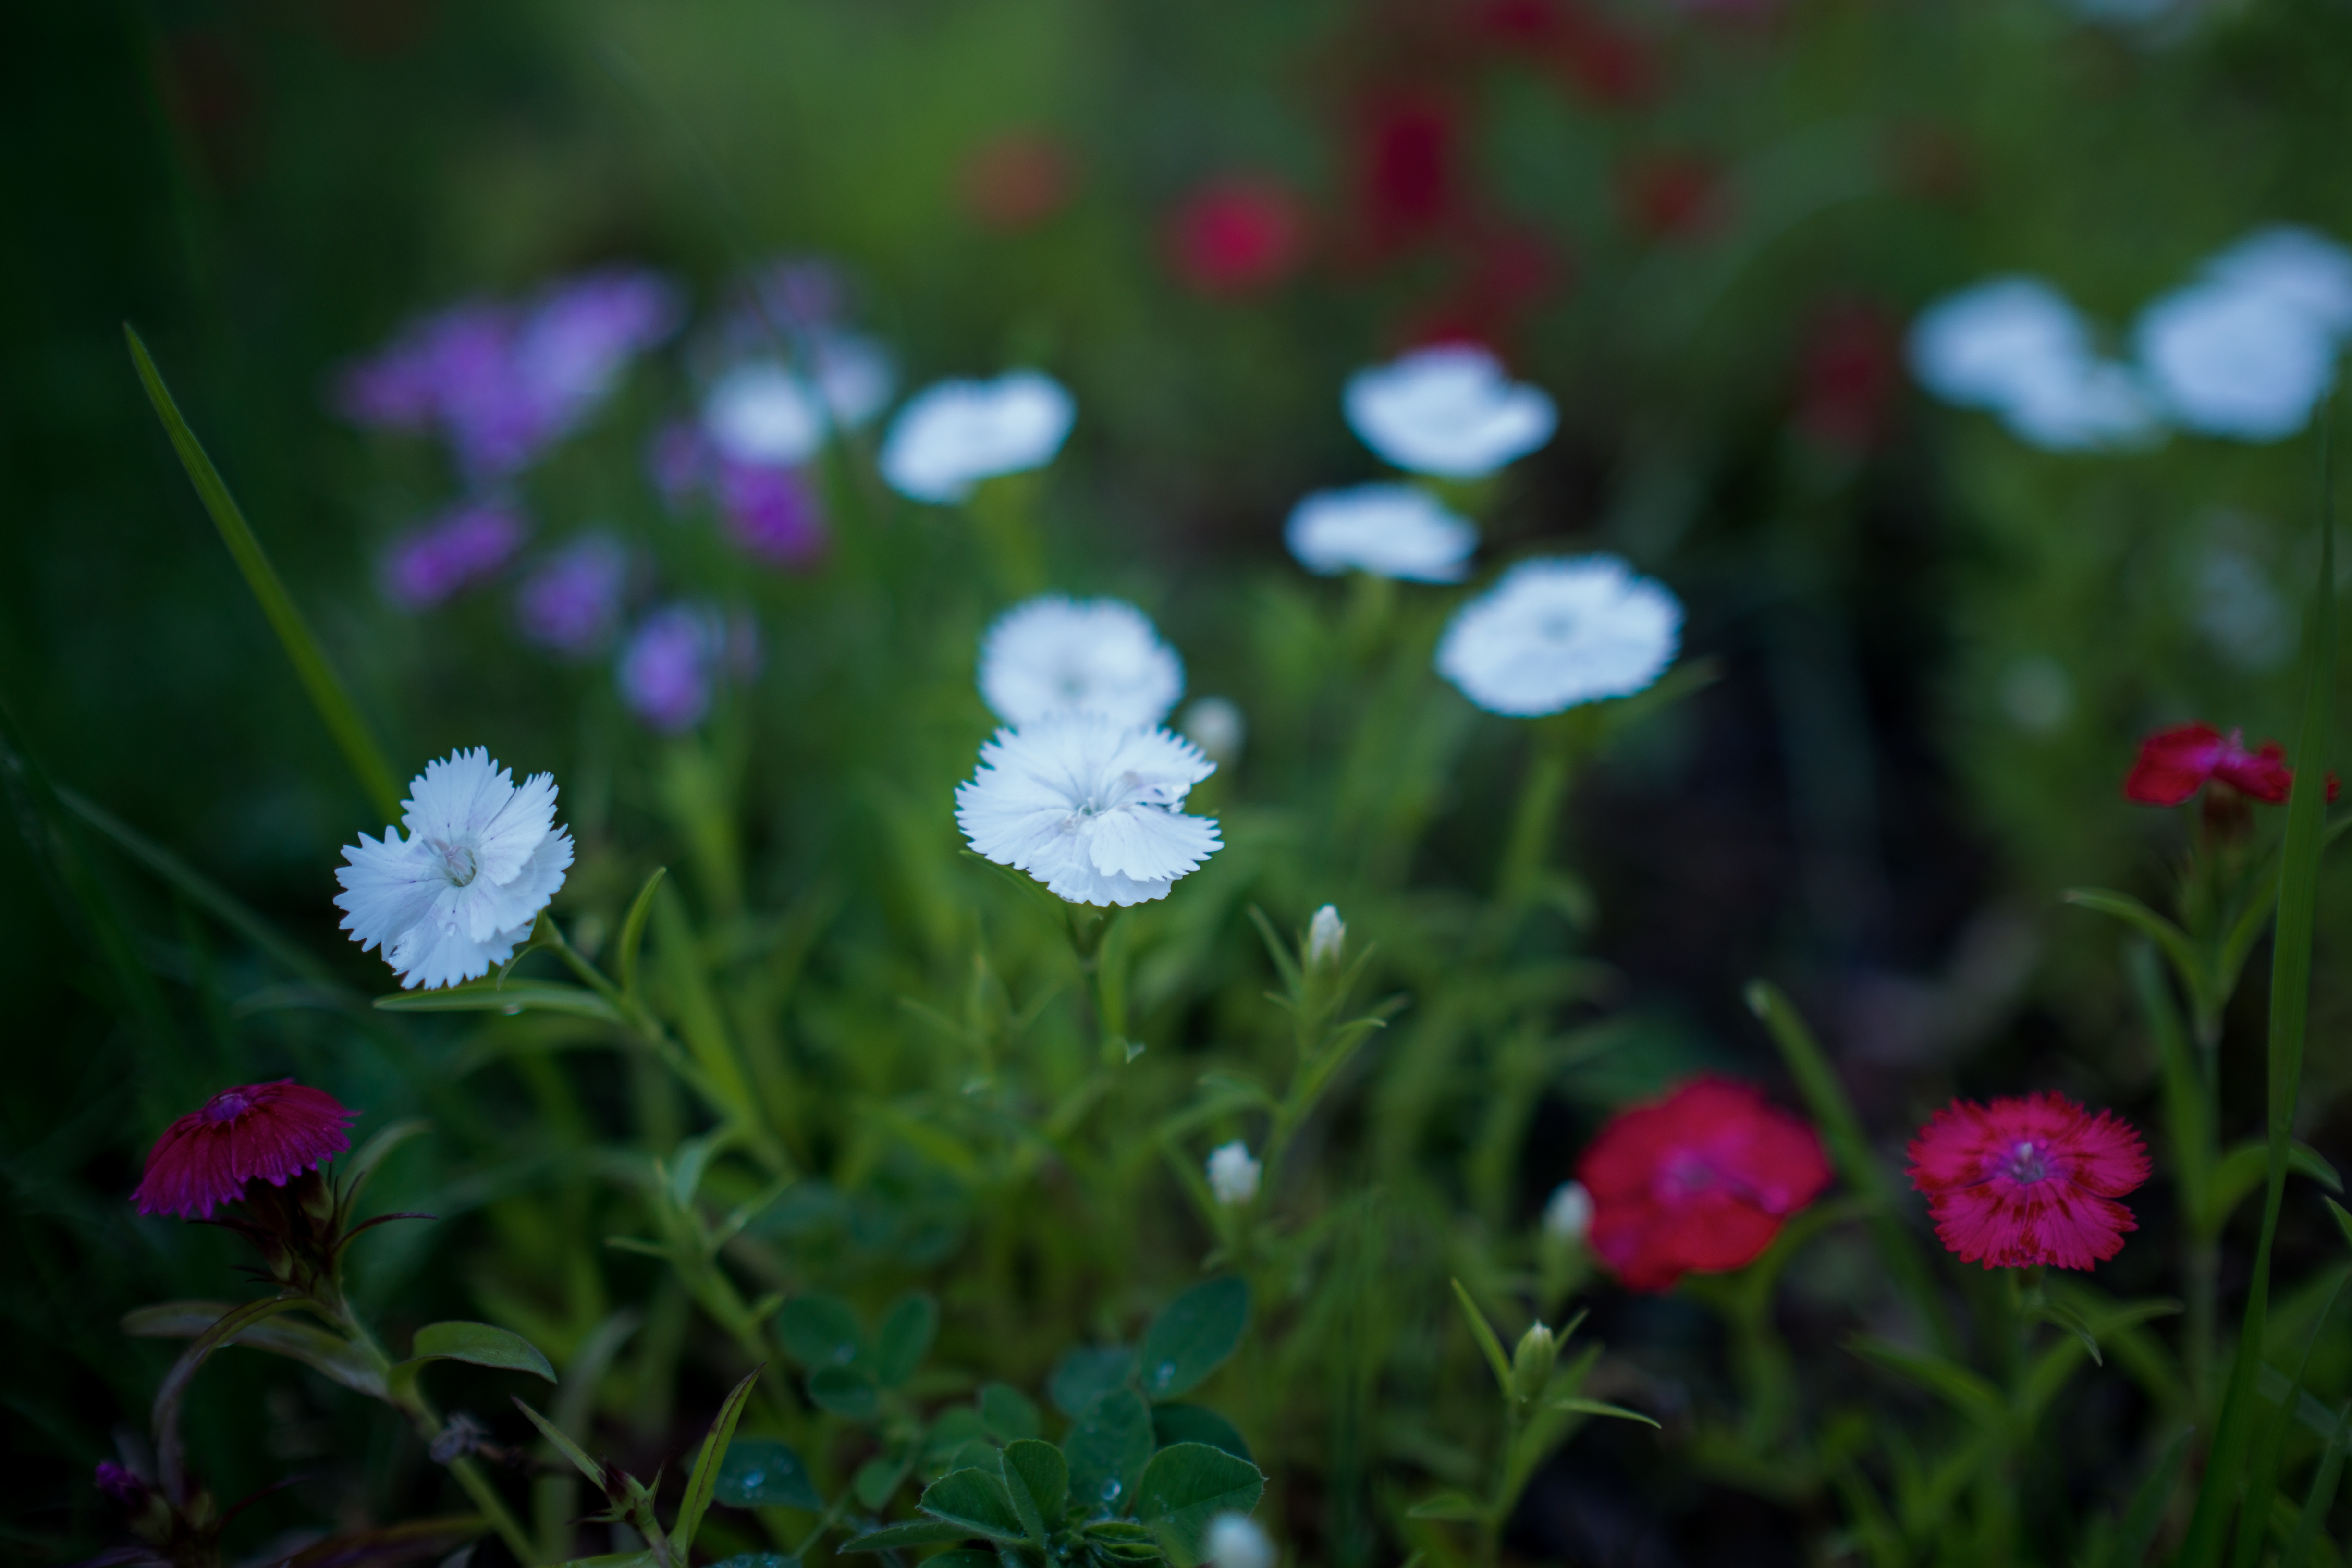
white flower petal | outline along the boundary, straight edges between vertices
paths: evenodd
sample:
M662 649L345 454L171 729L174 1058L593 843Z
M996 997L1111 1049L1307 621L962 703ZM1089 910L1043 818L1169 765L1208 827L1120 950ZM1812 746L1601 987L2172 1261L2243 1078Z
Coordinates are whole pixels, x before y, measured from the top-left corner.
M1542 389L1509 381L1499 361L1487 350L1470 344L1449 344L1410 352L1387 365L1361 371L1350 378L1343 394L1343 408L1351 429L1380 457L1408 471L1460 479L1480 478L1549 441L1557 424L1556 405Z
M1295 557L1310 571L1328 575L1357 569L1377 576L1427 582L1460 581L1479 539L1475 527L1415 485L1368 484L1345 489L1319 491L1307 497L1293 510L1285 528L1286 542Z
M1155 806L1140 806L1097 816L1088 837L1093 866L1106 874L1125 876L1139 880L1169 880L1193 871L1220 847L1215 823Z
M1164 731L1132 730L1095 714L1056 714L1018 730L1004 729L982 747L979 770L957 790L957 821L974 850L989 859L1026 872L1066 900L1099 905L1125 905L1165 898L1173 880L1189 873L1220 847L1215 822L1175 810L1191 786L1214 770L1195 746Z
M1447 627L1436 648L1436 668L1477 704L1497 713L1524 718L1554 712L1585 702L1630 695L1649 686L1670 665L1678 647L1682 610L1672 594L1612 556L1528 561L1512 568L1490 591L1463 605Z
M1075 419L1075 404L1066 388L1039 371L1011 371L992 381L955 379L940 382L909 400L891 424L877 461L887 482L911 499L942 504L965 499L978 481L994 476L1043 467L1056 456Z
M1095 712L1125 726L1158 726L1183 694L1182 663L1139 609L1126 602L1108 597L1081 601L1053 594L1026 601L998 617L982 638L978 679L982 698L1003 721L1021 726L1060 712Z

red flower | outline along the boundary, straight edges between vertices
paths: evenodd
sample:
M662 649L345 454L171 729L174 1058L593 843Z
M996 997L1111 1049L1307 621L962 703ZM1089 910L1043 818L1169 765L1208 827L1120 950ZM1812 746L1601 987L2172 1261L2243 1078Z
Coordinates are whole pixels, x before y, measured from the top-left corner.
M2188 802L2207 782L2218 780L2264 804L2279 804L2287 800L2293 775L2276 742L2266 742L2256 752L2245 750L2241 731L2232 731L2225 737L2210 725L2198 722L2171 727L2147 737L2123 788L2126 798L2137 803L2166 807ZM2332 779L2328 797L2333 800L2336 792Z
M2043 1265L2084 1270L2119 1252L2124 1233L2137 1228L2133 1215L2116 1199L2141 1185L2151 1172L2144 1143L2132 1126L2105 1110L2095 1116L2056 1092L1994 1100L1987 1106L1959 1100L1937 1113L1908 1147L1915 1188L1927 1195L1938 1238L1964 1261L1979 1261L1987 1268Z
M1074 163L1063 143L1048 134L1032 131L1009 132L975 148L967 155L958 174L959 194L965 211L982 226L1005 235L1033 228L1061 210L1074 195L1077 182Z
M1726 1272L1747 1266L1769 1246L1788 1216L1810 1204L1829 1183L1831 1171L1820 1141L1808 1123L1771 1106L1756 1088L1708 1076L1685 1083L1660 1100L1626 1109L1611 1120L1580 1159L1576 1173L1595 1204L1588 1245L1633 1290L1666 1291L1686 1272Z
M1455 216L1461 204L1456 181L1461 124L1454 105L1440 97L1423 92L1402 92L1368 104L1357 127L1355 154L1359 208L1368 241L1375 253L1384 254L1436 233Z
M209 1218L216 1205L239 1200L250 1180L266 1180L280 1188L299 1173L319 1166L351 1147L347 1124L357 1117L323 1091L285 1080L230 1089L172 1124L152 1147L134 1198L142 1214L168 1213L189 1218Z
M1179 277L1198 292L1213 296L1241 295L1277 284L1295 272L1307 253L1308 224L1305 205L1287 184L1269 177L1242 175L1213 180L1194 190L1171 215L1166 236L1171 262Z

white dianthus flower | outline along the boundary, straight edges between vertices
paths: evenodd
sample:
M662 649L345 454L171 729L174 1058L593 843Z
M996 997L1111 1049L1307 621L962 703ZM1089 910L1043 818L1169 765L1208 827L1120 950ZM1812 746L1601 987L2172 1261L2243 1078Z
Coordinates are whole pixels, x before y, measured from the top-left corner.
M1436 647L1435 668L1480 706L1501 714L1524 718L1553 713L1581 703L1630 695L1649 687L1670 664L1677 649L1683 610L1672 593L1612 556L1534 560L1514 566L1491 590L1462 606Z
M977 682L983 699L1002 720L1020 727L1054 713L1090 711L1132 728L1159 726L1183 692L1183 669L1179 657L1159 637L1150 620L1131 604L1108 597L1082 601L1052 594L1026 601L1000 616L982 638Z
M1347 929L1335 906L1328 903L1317 910L1311 919L1306 948L1306 961L1309 967L1324 967L1337 964L1343 954Z
M1457 582L1466 574L1468 558L1477 546L1477 529L1415 485L1377 483L1310 494L1294 509L1286 526L1285 540L1293 555L1310 571L1328 576L1356 569L1376 576L1428 582Z
M1580 1182L1571 1180L1559 1184L1549 1200L1542 1214L1541 1226L1545 1235L1562 1241L1582 1242L1589 1232L1593 1214L1593 1201L1591 1192Z
M2158 393L2179 423L2201 433L2254 442L2281 440L2303 429L2333 381L2341 334L2326 315L2301 303L2295 294L2215 277L2165 296L2142 314L2137 332L2138 349Z
M882 475L894 489L913 499L936 503L961 501L983 479L1042 467L1055 457L1075 419L1075 404L1066 388L1039 371L1010 372L992 381L953 379L937 383L911 399L894 418L878 458Z
M1549 395L1533 386L1511 382L1495 354L1474 344L1448 344L1410 352L1386 365L1358 372L1346 384L1342 404L1349 426L1378 456L1408 471L1457 479L1479 479L1548 442L1556 428L1557 412Z
M2080 450L2141 443L2159 434L2160 419L2149 395L2131 368L2100 357L2081 313L2055 289L2040 279L2013 275L1990 279L1940 300L1919 316L1908 334L1908 357L1915 375L1930 393L1950 404L1994 411L2017 437L2048 450Z
M529 937L538 915L562 884L574 855L568 831L553 825L557 790L549 773L530 776L520 785L480 748L430 762L403 805L406 838L389 826L379 843L362 833L357 846L347 846L337 879L345 890L333 900L346 913L341 924L365 950L380 948L406 987L446 985L483 975Z
M2280 224L2259 230L2211 258L2204 268L2205 276L2218 282L2260 293L2307 312L2336 334L2352 331L2352 250L2309 228Z
M1204 1165L1209 1184L1219 1204L1237 1206L1251 1202L1258 1193L1262 1175L1262 1163L1251 1155L1244 1142L1237 1140L1213 1150Z
M1247 721L1241 709L1228 698L1212 695L1194 700L1180 715L1177 729L1198 746L1211 760L1225 766L1238 761L1246 741Z
M1196 747L1166 731L1129 727L1095 714L1056 714L1015 730L1003 730L982 748L979 771L957 791L957 820L974 850L996 863L1022 869L1070 903L1126 906L1165 898L1173 881L1194 870L1221 847L1216 821L1182 813L1185 794L1215 770Z
M1230 1510L1215 1514L1209 1522L1204 1538L1207 1561L1216 1568L1275 1568L1279 1556L1267 1532L1246 1514Z
M827 425L821 406L801 378L780 363L761 359L734 366L714 384L703 405L703 425L714 445L725 455L742 462L778 466L796 466L814 455L823 444Z

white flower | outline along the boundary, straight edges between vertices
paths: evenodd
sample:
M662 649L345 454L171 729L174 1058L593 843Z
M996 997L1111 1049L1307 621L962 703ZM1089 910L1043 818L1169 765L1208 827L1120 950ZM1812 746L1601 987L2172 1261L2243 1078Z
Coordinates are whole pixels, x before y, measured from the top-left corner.
M1907 346L1912 371L1927 391L1951 404L1993 411L2019 438L2046 449L2072 450L2134 444L2154 436L2161 424L2148 395L2130 369L2098 356L2083 317L2064 297L2041 279L2007 275L1941 300L1914 321Z
M889 353L871 338L847 331L831 330L814 333L812 344L817 389L833 417L847 427L856 428L875 417L889 402L896 388L896 369Z
M1242 710L1229 699L1214 695L1201 698L1189 704L1179 718L1178 730L1194 742L1212 761L1225 766L1238 761L1246 740L1247 723Z
M1386 365L1358 372L1346 384L1342 404L1349 426L1378 456L1408 471L1460 479L1480 478L1547 443L1556 428L1557 412L1549 395L1538 388L1511 382L1492 353L1472 344L1449 344L1410 352Z
M1245 1205L1254 1199L1259 1190L1263 1165L1250 1154L1245 1143L1237 1140L1214 1149L1204 1164L1208 1182L1218 1203L1227 1205Z
M1288 519L1284 538L1293 555L1310 571L1328 576L1357 569L1376 576L1429 582L1455 582L1466 574L1466 562L1477 544L1476 529L1415 485L1369 484L1344 489L1315 492L1298 503Z
M1500 714L1527 717L1557 712L1577 704L1636 693L1653 683L1671 662L1678 647L1682 607L1671 593L1612 556L1530 560L1512 568L1490 591L1463 605L1436 647L1436 669L1479 705Z
M1342 955L1346 934L1346 927L1334 905L1326 904L1316 910L1311 920L1307 935L1306 960L1309 968L1337 965Z
M1215 770L1194 746L1166 731L1131 728L1094 714L1060 714L1013 730L1003 730L981 750L981 768L957 793L958 822L974 849L994 862L1022 869L1068 902L1128 906L1165 898L1173 881L1194 870L1221 847L1215 820L1185 815L1180 808L1189 789Z
M1052 594L1026 601L1002 615L983 637L977 680L982 698L1003 721L1020 727L1054 713L1090 711L1129 727L1150 728L1160 724L1183 692L1181 660L1160 637L1148 616L1127 602L1107 597L1083 601Z
M1204 1539L1206 1559L1216 1568L1275 1568L1279 1557L1266 1531L1247 1515L1231 1510L1218 1513L1210 1520Z
M868 339L845 332L828 332L814 338L815 386L799 373L772 359L751 359L729 369L712 386L704 402L703 425L714 445L737 461L769 466L797 466L814 455L824 443L831 421L852 428L870 418L887 403L895 378L887 355Z
M362 833L358 845L346 847L337 879L346 890L333 900L346 913L341 924L365 950L380 948L406 987L446 985L483 975L528 938L539 914L563 883L574 850L567 830L553 826L557 790L549 773L532 775L518 786L481 747L429 763L403 804L405 838L388 826L380 843Z
M982 479L1043 467L1055 457L1075 419L1075 404L1066 390L1042 372L1026 370L1008 373L992 381L956 379L939 382L910 400L893 420L878 458L883 476L893 488L913 499L940 504L962 500Z
M2158 300L2142 314L2136 334L2139 353L2156 389L2179 424L2205 434L2250 441L2280 440L2303 429L2336 377L2336 359L2352 328L2352 251L2313 231L2291 226L2275 226L2257 231L2209 260L2199 279Z
M1590 1191L1580 1182L1570 1180L1557 1187L1546 1205L1541 1220L1541 1227L1546 1236L1563 1241L1582 1242L1589 1231L1593 1213L1593 1201Z

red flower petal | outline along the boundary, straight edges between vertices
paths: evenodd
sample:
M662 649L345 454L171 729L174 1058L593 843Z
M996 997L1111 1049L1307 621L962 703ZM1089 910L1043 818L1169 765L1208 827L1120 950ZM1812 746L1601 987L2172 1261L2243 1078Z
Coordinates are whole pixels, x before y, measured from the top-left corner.
M249 1180L261 1179L281 1187L294 1176L322 1164L350 1147L348 1126L357 1116L322 1091L286 1080L226 1089L201 1109L173 1122L152 1149L133 1199L142 1213L169 1213L190 1218L209 1218L216 1206L238 1199Z
M2258 752L2245 752L2233 733L2213 770L2213 775L2246 794L2268 804L2281 804L2287 800L2294 774L2284 763L2283 748L2275 742L2265 742Z
M1958 1100L1933 1116L1908 1147L1914 1186L1927 1196L1939 1239L1960 1258L1990 1268L2042 1265L2085 1269L2117 1254L2124 1234L2137 1227L2129 1209L2113 1200L2139 1187L2150 1173L2144 1142L2131 1126L2105 1110L2094 1115L2060 1094L2045 1092L2032 1097L1995 1099L1989 1106Z
M2223 751L2223 741L2219 731L2202 722L2175 726L2147 737L2123 788L2126 798L2137 803L2164 806L2177 805L2189 800L2211 776Z

